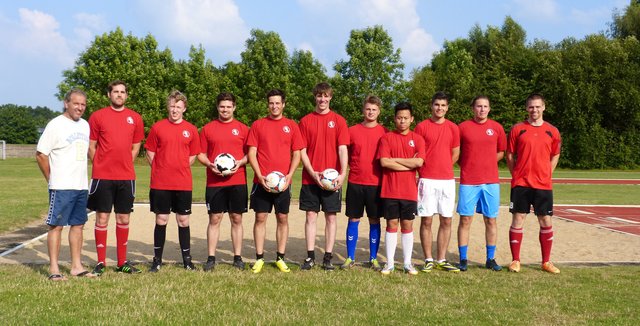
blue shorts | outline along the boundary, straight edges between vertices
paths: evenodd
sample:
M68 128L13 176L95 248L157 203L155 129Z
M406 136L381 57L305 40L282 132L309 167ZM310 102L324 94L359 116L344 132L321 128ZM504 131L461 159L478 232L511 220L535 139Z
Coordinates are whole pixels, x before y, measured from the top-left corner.
M46 220L46 224L52 226L83 225L88 221L86 204L87 206L88 190L49 190L49 202L50 204L48 214Z
M496 218L498 215L500 203L500 187L498 183L492 184L470 185L460 185L459 190L459 197L457 209L457 213L462 216L474 216L474 211L489 218Z

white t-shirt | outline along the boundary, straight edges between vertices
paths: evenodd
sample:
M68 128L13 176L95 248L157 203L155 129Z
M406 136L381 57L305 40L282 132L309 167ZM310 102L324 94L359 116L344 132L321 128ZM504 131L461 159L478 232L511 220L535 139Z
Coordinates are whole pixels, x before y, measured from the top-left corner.
M48 155L50 167L49 189L62 190L88 190L87 164L87 158L89 143L89 136L90 130L89 125L86 120L82 119L75 121L62 115L59 115L48 123L38 142L37 151L43 154Z

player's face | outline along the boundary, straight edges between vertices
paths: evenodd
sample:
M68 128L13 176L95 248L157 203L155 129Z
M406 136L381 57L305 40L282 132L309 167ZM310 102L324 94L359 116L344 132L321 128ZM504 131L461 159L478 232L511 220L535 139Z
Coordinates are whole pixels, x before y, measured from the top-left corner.
M111 104L112 108L119 109L123 107L127 98L127 93L125 85L115 85L112 89L108 94Z
M70 98L69 102L64 102L65 112L65 116L77 122L82 116L85 111L86 107L86 98L80 94L72 94Z
M226 100L224 100L219 102L217 109L218 109L219 116L219 120L226 122L231 121L233 118L233 114L235 110L235 105L232 101Z
M373 122L377 121L380 111L379 107L375 104L370 103L366 103L364 106L363 111L365 122Z
M490 111L490 105L488 100L486 99L477 99L474 104L472 108L474 115L474 120L477 122L484 122L488 119L488 115Z
M412 116L410 111L408 110L401 110L397 111L394 118L396 130L404 134L410 130L410 127L413 121L413 116Z
M186 107L184 102L180 100L176 102L174 98L169 101L168 108L168 119L173 123L178 123L182 121L184 112L186 111Z
M332 96L326 93L321 93L323 94L318 94L315 96L316 108L317 109L321 111L328 110L330 109L330 102L332 98Z
M448 101L444 99L436 99L433 103L431 109L432 107L432 117L439 119L440 119L444 118L448 110Z
M543 116L543 113L545 109L545 105L541 99L534 99L527 102L527 110L529 117L529 119L534 121L541 120Z
M283 116L283 112L285 105L282 100L282 97L278 95L274 96L272 96L268 98L268 104L269 114L272 119L279 119Z

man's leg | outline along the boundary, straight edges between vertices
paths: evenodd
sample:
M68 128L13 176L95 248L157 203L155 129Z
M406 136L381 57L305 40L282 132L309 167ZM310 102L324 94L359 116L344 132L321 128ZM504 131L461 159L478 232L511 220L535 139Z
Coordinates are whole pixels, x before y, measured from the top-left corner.
M314 254L315 247L316 225L317 217L319 212L311 211L306 211L305 231L305 235L307 252L307 258L315 261L315 252Z
M71 275L77 275L86 271L81 261L81 252L83 241L83 231L84 225L72 225L69 230L69 234L68 237L70 250L71 260Z
M509 267L509 270L513 272L520 272L520 253L523 236L523 226L526 213L512 213L512 221L509 232L509 236L510 248L512 255L512 262Z
M553 243L553 239L554 233L553 233L551 217L550 215L539 215L538 220L540 225L539 238L540 243L541 247L542 259L542 269L550 273L557 274L561 271L551 263L550 260L551 251Z
M446 217L439 215L439 225L437 237L437 260L440 262L446 260L446 254L450 240L451 232L451 225L452 217Z
M60 274L59 265L59 256L61 241L61 234L63 227L61 226L51 226L50 224L47 238L48 252L50 261L49 274L52 275L56 274Z
M103 264L101 265L106 266L107 237L107 230L110 216L110 212L96 212L96 219L94 233L96 249L97 257L98 264Z
M128 243L129 231L129 226L130 214L126 214L116 213L116 234L117 256L117 266L119 267L123 265L127 260Z
M234 266L244 269L244 263L241 257L243 236L242 213L229 213L231 224L231 237L233 246L234 258Z
M253 273L258 273L261 271L264 264L264 246L266 230L266 221L268 216L268 212L255 212L255 221L253 229L254 241L255 246L256 250L256 262L251 269Z
M179 246L180 244L182 259L183 257L183 265L185 269L191 270L195 270L195 266L193 265L192 260L190 253L190 215L186 215L176 214L176 218L178 226Z
M209 216L209 222L207 228L207 237L208 257L215 257L219 235L220 224L224 213L210 213Z
M460 215L460 220L457 231L458 242L458 246L460 259L460 264L459 266L460 270L465 271L467 270L467 261L468 259L467 254L468 248L470 227L473 220L473 216L464 216Z
M420 235L421 243L425 259L428 261L433 261L432 250L432 222L433 216L422 216L421 219L420 231Z

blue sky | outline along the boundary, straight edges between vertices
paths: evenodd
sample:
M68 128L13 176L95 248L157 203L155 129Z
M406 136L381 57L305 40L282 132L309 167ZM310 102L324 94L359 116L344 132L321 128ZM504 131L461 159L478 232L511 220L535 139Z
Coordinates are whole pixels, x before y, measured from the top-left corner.
M0 38L4 41L0 51L0 104L9 103L32 106L45 106L58 110L63 106L54 96L57 84L62 80L62 71L71 68L79 54L90 45L95 36L114 30L118 25L125 32L141 37L150 33L157 39L160 49L169 48L177 60L186 58L190 45L202 45L215 65L219 66L229 61L238 62L251 28L277 32L290 51L297 49L310 50L325 66L329 75L333 75L332 65L338 60L347 59L345 49L351 29L360 29L378 24L383 26L393 38L395 46L402 49L402 59L407 68L406 78L411 69L429 64L432 54L441 48L444 41L467 36L470 29L477 23L484 29L488 26L501 26L506 16L511 16L526 30L528 41L543 39L554 43L571 36L580 39L587 35L605 31L615 8L621 10L629 4L629 0L494 0L427 1L409 0L132 0L95 1L73 0L25 0L0 2Z

